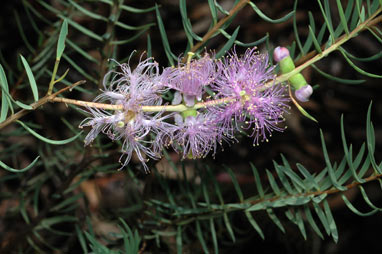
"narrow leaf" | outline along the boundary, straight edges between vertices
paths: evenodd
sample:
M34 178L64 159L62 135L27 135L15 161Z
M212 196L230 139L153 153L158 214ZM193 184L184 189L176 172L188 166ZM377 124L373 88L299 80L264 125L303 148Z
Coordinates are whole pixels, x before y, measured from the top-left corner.
M42 141L49 144L58 145L63 145L69 143L73 141L82 134L82 131L70 138L63 140L54 140L48 139L42 136L33 130L25 124L22 122L17 120L16 122L17 122L22 126L31 134Z
M343 8L340 0L336 0L337 6L339 12L340 20L341 24L344 29L347 35L348 33L349 35L349 30L347 24L347 22Z
M19 173L27 171L33 167L37 162L39 158L39 156L37 156L28 166L22 169L17 169L10 167L1 161L0 162L0 166L6 170L14 173Z
M171 65L174 66L174 60L172 59L176 59L176 58L171 51L169 42L168 41L165 28L159 11L158 5L155 5L156 11L156 15L159 29L166 55Z
M334 242L338 243L338 233L336 225L330 209L328 202L326 200L322 203L324 204L324 208L326 216L329 226L332 238L333 238Z
M56 59L59 60L60 60L62 55L64 51L65 46L65 42L68 32L68 22L66 18L65 18L62 24L61 28L57 45L57 50Z
M225 44L219 51L215 56L216 59L218 59L224 55L230 49L234 43L236 39L240 26L238 26L235 30L230 38Z
M9 99L6 95L5 92L2 92L1 103L1 104L0 123L4 121L7 117L9 107L11 107L11 103ZM4 91L8 92L9 91L7 79L3 68L1 64L0 65L0 87L2 91Z
M250 223L258 233L262 239L266 239L265 238L264 234L259 226L249 211L247 211L246 209L245 214Z
M284 17L277 19L272 19L265 15L254 3L250 1L249 3L255 12L264 20L271 23L280 23L284 22L290 18L290 17L296 12L292 11L284 16Z
M31 88L33 94L34 100L35 102L39 100L38 91L37 85L33 74L31 69L26 59L21 55L20 55L22 62L26 71Z

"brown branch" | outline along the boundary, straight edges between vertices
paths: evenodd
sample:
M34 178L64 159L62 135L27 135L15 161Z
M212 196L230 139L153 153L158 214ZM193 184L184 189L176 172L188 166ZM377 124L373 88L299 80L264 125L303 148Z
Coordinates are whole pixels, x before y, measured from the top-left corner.
M60 90L53 94L44 96L44 97L37 101L29 105L32 107L32 110L22 109L16 113L7 118L4 122L0 123L0 130L10 124L24 116L38 108L43 105L49 102L53 101L54 98L58 95L68 90L72 90L73 88L86 82L85 80L81 80L81 81L76 82L71 85Z

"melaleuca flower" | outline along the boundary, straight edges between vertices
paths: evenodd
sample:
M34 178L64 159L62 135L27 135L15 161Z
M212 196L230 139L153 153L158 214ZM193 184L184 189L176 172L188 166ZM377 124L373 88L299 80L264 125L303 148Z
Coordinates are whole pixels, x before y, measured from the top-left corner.
M200 101L202 97L204 91L204 87L210 84L214 80L215 74L215 66L212 59L206 54L203 58L197 60L193 60L186 64L182 64L180 60L178 67L171 67L165 68L162 74L162 81L165 86L169 88L174 89L182 94L186 105L190 107L194 105L196 100Z
M180 150L183 154L182 158L204 158L211 150L215 154L218 142L221 142L221 131L219 131L219 126L217 126L216 116L212 113L208 112L202 112L204 113L199 113L195 116L188 116L183 120L181 116L176 117L177 126L172 129L173 133L173 140L172 144L175 150Z
M268 88L264 85L275 78L273 71L274 67L269 65L268 56L264 54L258 54L255 48L247 50L243 56L239 57L234 50L227 58L217 61L218 74L214 84L210 87L216 92L216 98L228 98L227 103L214 110L219 112L221 123L225 130L230 130L229 136L233 136L235 130L242 131L242 129L248 129L252 128L251 136L254 136L254 145L261 141L267 140L267 135L270 135L273 130L281 131L277 124L283 121L283 115L286 111L288 98L285 97L285 89L280 85L275 85Z
M168 130L173 126L165 121L172 115L163 116L163 112L146 112L142 110L142 106L147 106L160 105L162 102L161 94L166 90L159 81L158 65L147 59L138 63L138 66L133 71L128 64L118 64L122 71L112 71L105 76L104 81L105 91L94 99L95 102L102 102L106 101L114 105L122 105L123 109L112 112L96 109L88 108L93 117L86 118L80 125L80 127L91 126L92 129L85 139L85 145L90 144L101 131L105 134L112 140L119 140L123 141L122 150L121 162L124 167L130 160L134 151L147 172L146 157L156 159L160 158L163 148L165 140L170 140Z
M167 90L160 81L159 68L157 63L152 61L151 57L140 62L134 70L127 64L121 64L117 63L121 71L116 71L114 70L105 75L104 82L104 93L98 96L95 100L108 100L114 104L122 104L130 110L134 109L139 110L140 106L149 105L161 105L162 101L161 95Z

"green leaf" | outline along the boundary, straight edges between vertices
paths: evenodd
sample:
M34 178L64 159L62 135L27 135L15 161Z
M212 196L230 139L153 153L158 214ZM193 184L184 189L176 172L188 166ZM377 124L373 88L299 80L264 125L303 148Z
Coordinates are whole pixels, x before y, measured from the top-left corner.
M65 42L68 32L68 20L65 18L63 22L61 27L58 41L57 45L57 49L56 60L60 60L62 55L64 51L65 46Z
M182 254L183 253L182 248L182 230L181 226L178 226L177 229L176 240L177 252L178 254Z
M370 102L368 109L366 123L366 136L367 140L368 156L370 159L370 161L374 170L380 174L382 173L382 169L378 166L375 160L374 154L375 148L375 134L372 122L371 121L371 112L372 102Z
M42 136L30 128L25 124L22 122L18 120L15 122L17 122L22 126L31 134L42 141L49 144L58 145L62 145L67 144L73 141L77 138L82 134L82 131L70 138L63 140L54 140L48 139Z
M330 227L327 219L325 214L322 210L320 206L316 203L313 203L313 205L314 209L320 220L327 234L330 235Z
M78 4L72 0L69 0L69 3L76 8L81 12L90 17L93 19L105 21L109 21L104 16L94 13L86 9Z
M209 253L206 243L204 239L200 224L199 220L196 220L196 230L197 236L199 240L200 244L201 243L204 253Z
M40 157L38 155L28 166L22 169L17 169L10 167L1 161L0 162L0 166L6 170L14 173L21 173L27 171L33 167L37 162Z
M69 19L67 19L63 16L62 15L58 15L59 17L64 19L64 23L66 19L68 24L69 24L74 28L86 35L98 41L103 42L103 37L97 34L85 27L81 25L76 22ZM63 33L63 36L61 37L61 31L60 34L59 41L60 39L61 38L63 38L61 44L64 48L64 39L66 36L67 35ZM63 47L61 51L60 52L62 56L63 51ZM57 56L59 56L59 51L57 51ZM62 30L63 28L65 33L65 28L62 27ZM63 25L64 27L64 24ZM66 30L67 32L67 29ZM59 50L59 47L58 48Z
M330 209L328 202L326 200L322 203L324 204L324 208L326 216L329 226L332 238L333 238L334 242L338 243L338 233L336 225Z
M121 5L121 9L126 11L139 14L140 13L145 13L153 11L156 9L156 6L147 8L145 9L140 9L133 7L125 5Z
M60 203L51 208L50 212L51 211L57 211L73 203L82 198L83 198L84 194L83 193L79 193L75 195L68 198L64 200Z
M363 70L354 64L344 52L344 49L340 47L339 50L341 52L345 59L349 64L354 69L361 74L362 74L369 77L376 78L382 78L382 75L379 75L367 72Z
M71 40L67 39L66 38L66 43L72 48L80 54L86 58L90 61L91 61L97 64L98 66L99 62L99 61L88 53L73 42Z
M246 216L250 223L258 233L262 239L265 239L264 233L263 232L256 221L255 220L250 212L251 211L246 210L245 213Z
M276 196L280 196L281 194L280 188L278 186L272 174L269 170L266 170L266 173L270 184L272 189L276 195Z
M308 222L311 226L312 228L317 234L321 239L325 239L324 238L319 228L315 222L311 213L310 209L308 205L306 205L305 204L304 209L305 216Z
M250 162L250 164L254 177L257 190L259 194L260 198L264 198L264 192L261 182L259 174L255 166Z
M171 66L174 66L174 60L172 59L177 59L173 53L171 52L170 45L167 38L166 32L162 19L160 15L159 9L157 4L155 5L156 11L156 15L159 29L162 40L163 45L165 50L165 53L168 59Z
M254 3L250 1L249 3L253 9L260 17L261 18L266 21L272 23L280 23L284 22L290 18L290 17L294 15L294 13L296 12L292 11L284 16L284 17L277 19L272 19L265 15Z
M341 24L344 29L347 35L348 33L349 35L349 30L347 24L347 19L346 19L344 11L340 0L336 0L337 6L339 13Z
M351 154L349 154L349 150L347 146L347 143L345 135L344 126L343 115L341 115L341 137L346 160L350 170L352 173L352 174L356 181L362 183L366 181L360 178L359 178L355 170L352 159Z
M349 84L354 85L360 84L365 82L365 80L349 79L345 79L334 76L324 72L325 71L320 70L316 65L312 64L311 66L318 72L323 76L328 79L333 80L333 81L345 84Z
M39 100L38 90L36 82L34 76L30 67L26 59L21 55L20 54L21 59L27 74L31 89L33 94L34 100L35 102Z
M230 176L235 189L241 203L242 202L244 201L244 197L239 184L236 177L232 171L229 167L226 167L227 170Z
M2 92L1 103L1 109L0 118L0 122L2 122L7 118L8 110L11 106L12 107L10 99L7 96L5 92L7 92L9 91L7 79L3 68L1 64L0 65L0 87L2 91L6 91L4 92ZM12 111L13 113L13 108Z
M287 178L284 173L283 167L279 165L274 161L273 160L274 167L280 180L280 181L289 194L292 194L292 196L295 192L289 182Z
M268 214L268 215L271 219L284 234L285 234L285 229L282 224L281 222L275 214L271 208L270 208L266 209L266 210Z
M213 22L213 24L216 24L217 22L217 10L215 5L215 1L213 0L208 0L208 4L210 9Z
M225 44L219 51L215 56L216 59L218 59L224 55L228 50L232 48L232 46L234 43L236 39L240 26L238 26L235 30L230 38Z
M81 246L82 250L84 254L88 254L88 250L86 242L83 234L81 230L78 225L79 224L75 224L75 228L77 236L77 240L78 239Z
M330 161L329 154L328 154L325 142L323 133L321 129L320 128L320 133L322 148L325 161L332 184L338 189L342 191L346 190L347 188L343 186L340 186L335 175L335 173Z
M216 231L213 219L211 217L209 220L211 235L214 248L215 253L218 253L219 252L218 243L216 232Z

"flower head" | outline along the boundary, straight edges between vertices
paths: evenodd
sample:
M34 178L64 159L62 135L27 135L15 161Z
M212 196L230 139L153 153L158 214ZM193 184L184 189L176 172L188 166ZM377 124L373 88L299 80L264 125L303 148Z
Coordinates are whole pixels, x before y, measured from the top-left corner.
M114 105L122 105L123 109L112 112L90 108L88 109L92 116L85 119L80 125L80 127L91 126L92 129L85 139L85 145L90 144L96 137L101 132L105 134L112 140L121 140L123 141L121 161L123 167L130 161L133 152L136 153L145 170L149 171L146 164L147 158L159 159L163 148L165 137L169 135L168 129L173 125L164 121L172 115L163 116L163 112L143 112L142 106L160 105L162 102L161 94L166 90L159 81L158 65L149 59L140 62L133 71L128 64L118 64L120 71L112 71L107 74L104 79L104 91L93 101L100 102L106 101ZM162 138L155 138L156 134ZM122 158L126 159L122 163Z
M176 120L178 125L172 129L173 131L173 142L172 144L175 150L181 150L183 154L183 158L191 157L192 158L204 158L211 150L215 154L218 142L221 142L222 137L215 117L217 116L210 112L202 112L204 113L199 113L195 116L188 116L183 120L178 116Z
M224 129L229 131L232 137L235 130L249 129L252 128L252 135L254 138L254 144L258 144L259 140L267 140L266 136L271 134L272 130L283 130L276 125L283 120L283 114L288 106L285 104L288 100L285 96L285 89L280 85L266 86L266 82L274 80L273 67L269 65L268 56L264 54L258 54L254 48L247 50L243 56L239 57L234 51L227 57L217 63L219 76L211 87L217 94L217 98L232 98L226 104L216 109L220 114L221 123L224 127ZM240 124L245 123L244 127Z
M162 74L162 80L163 84L167 87L178 91L183 94L183 98L185 101L187 106L193 106L195 103L195 99L199 101L201 100L204 91L204 87L210 84L214 80L215 74L215 67L212 59L206 54L205 56L197 60L193 60L187 63L188 64L183 64L179 61L178 67L171 67L165 68Z

